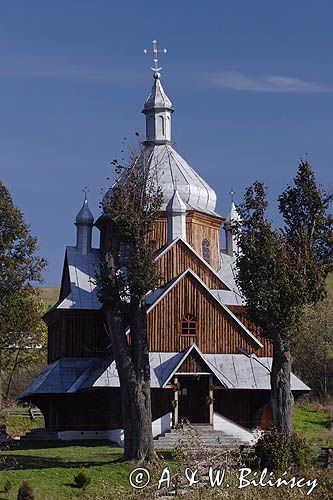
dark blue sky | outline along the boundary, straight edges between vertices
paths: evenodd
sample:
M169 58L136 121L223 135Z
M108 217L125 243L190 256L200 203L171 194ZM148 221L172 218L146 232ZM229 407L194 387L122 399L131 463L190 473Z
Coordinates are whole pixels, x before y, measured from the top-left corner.
M156 37L162 47L168 47L168 54L161 58L163 86L174 104L173 135L177 150L218 193L218 211L224 215L229 205L229 190L234 188L238 202L245 187L256 179L263 179L270 188L269 195L272 202L295 174L300 156L308 154L320 182L327 187L331 184L333 141L333 83L332 44L333 3L329 0L281 0L277 2L264 0L166 1L59 0L55 2L15 0L1 3L0 50L0 177L10 190L16 204L23 212L39 241L40 253L50 262L45 275L46 284L59 284L65 245L75 242L74 219L82 203L82 187L87 184L90 189L90 205L96 217L99 212L100 189L107 185L106 177L111 174L110 161L119 157L123 137L132 138L135 131L144 133L144 117L140 112L152 85L151 59L142 52Z

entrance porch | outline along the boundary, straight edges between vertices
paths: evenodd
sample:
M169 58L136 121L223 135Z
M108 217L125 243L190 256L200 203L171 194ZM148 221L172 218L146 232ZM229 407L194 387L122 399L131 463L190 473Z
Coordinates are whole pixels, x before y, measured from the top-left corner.
M173 425L176 426L181 422L185 420L192 424L213 424L213 376L208 373L203 373L199 374L177 374L174 378L173 383L174 391L173 414Z

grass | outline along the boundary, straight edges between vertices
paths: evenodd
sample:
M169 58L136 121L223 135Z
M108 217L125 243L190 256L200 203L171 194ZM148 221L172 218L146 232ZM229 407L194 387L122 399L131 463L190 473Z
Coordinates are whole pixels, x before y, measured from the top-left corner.
M14 416L8 416L0 418L0 424L5 424L7 433L11 436L15 437L17 436L21 436L25 434L29 431L36 428L44 428L44 418L39 418L32 419L24 417Z
M308 441L311 447L322 446L333 446L333 434L330 430L331 416L328 411L318 409L314 406L310 405L296 405L294 409L293 426L294 430Z
M117 462L122 454L122 450L103 443L73 443L66 445L65 443L47 444L22 442L18 444L14 444L10 450L1 452L2 462L0 466L1 470L0 491L8 479L12 484L12 491L8 494L0 493L0 499L11 499L16 498L18 489L24 480L28 480L32 487L37 500L56 500L82 498L82 491L75 486L74 477L82 467L86 468L92 480L89 490L91 496L97 498L101 489L111 492L116 487L129 490L128 477L133 465Z
M60 288L59 286L40 286L38 287L37 287L39 291L41 299L49 305L51 306L57 302L59 298L59 294Z

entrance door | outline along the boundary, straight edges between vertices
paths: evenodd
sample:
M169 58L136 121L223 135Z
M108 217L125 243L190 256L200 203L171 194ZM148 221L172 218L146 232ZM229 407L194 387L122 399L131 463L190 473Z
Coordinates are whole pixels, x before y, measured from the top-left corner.
M179 420L185 418L192 423L209 423L209 405L207 404L207 400L209 393L209 376L204 375L198 376L194 376L179 376L178 380L180 384L178 406L179 404L179 411L178 416Z

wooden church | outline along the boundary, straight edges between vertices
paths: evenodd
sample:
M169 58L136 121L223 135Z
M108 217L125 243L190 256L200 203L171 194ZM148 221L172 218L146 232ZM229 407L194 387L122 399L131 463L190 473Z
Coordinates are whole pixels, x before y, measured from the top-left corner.
M271 342L261 336L255 327L246 320L244 302L235 282L235 262L236 242L232 233L231 222L239 217L233 201L225 219L216 212L216 193L174 149L171 134L172 103L162 87L159 70L156 66L152 89L144 105L146 124L145 154L151 167L157 170L158 182L163 191L164 201L150 240L156 250L155 258L163 278L159 288L147 294L148 335L150 355L153 426L154 437L167 431L185 418L191 422L204 424L250 440L254 428L268 428L271 424L270 395L270 372L273 351ZM48 326L48 365L19 398L37 405L45 416L46 432L59 439L109 438L121 443L122 427L119 381L106 330L103 307L98 299L95 278L104 244L106 229L102 217L95 222L86 198L76 218L77 236L76 245L66 248L59 301L44 316ZM291 384L295 398L310 389L292 373ZM92 248L93 225L100 231L100 249ZM223 231L225 235L225 249L220 243ZM157 50L154 44L154 56L157 61Z

